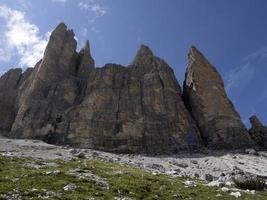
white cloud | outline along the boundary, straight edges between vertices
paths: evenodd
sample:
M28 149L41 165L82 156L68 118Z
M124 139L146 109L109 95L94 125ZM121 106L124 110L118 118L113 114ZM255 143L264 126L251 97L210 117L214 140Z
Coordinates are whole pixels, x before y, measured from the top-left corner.
M89 11L93 13L94 15L94 17L88 21L91 23L94 23L96 19L101 17L105 15L107 12L106 8L105 8L99 4L97 0L86 0L84 1L80 1L78 5L78 7L82 10Z
M254 78L255 78L256 70L258 70L257 68L261 67L262 64L258 64L261 62L266 63L267 57L267 47L264 47L250 54L243 59L242 60L242 64L229 72L226 77L226 88L228 91L232 89L237 88L243 85L243 86L247 84Z
M52 2L61 3L66 3L67 0L51 0Z
M245 83L243 82L248 82L254 77L254 73L255 69L251 66L250 62L248 62L243 65L239 67L238 67L230 72L226 77L226 90L228 91L234 88L236 88L241 85Z
M244 62L257 59L266 59L267 57L267 47L263 47L265 48L262 48L250 54L243 59Z
M87 37L88 31L89 30L85 27L84 27L80 29L80 32L81 36L86 37Z
M44 37L40 36L39 29L37 26L29 22L26 18L25 13L20 11L9 8L5 6L0 6L0 18L3 18L5 21L5 28L1 31L0 52L0 61L8 62L12 57L17 56L19 57L19 64L24 67L33 67L38 60L41 59L44 50L48 40L48 37Z

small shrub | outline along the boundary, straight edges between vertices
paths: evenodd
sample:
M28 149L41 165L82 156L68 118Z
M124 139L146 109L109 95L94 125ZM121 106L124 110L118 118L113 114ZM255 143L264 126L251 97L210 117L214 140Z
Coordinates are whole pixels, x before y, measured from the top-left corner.
M235 185L239 188L241 189L258 190L264 190L265 185L265 181L261 179L248 179L244 180L234 180Z

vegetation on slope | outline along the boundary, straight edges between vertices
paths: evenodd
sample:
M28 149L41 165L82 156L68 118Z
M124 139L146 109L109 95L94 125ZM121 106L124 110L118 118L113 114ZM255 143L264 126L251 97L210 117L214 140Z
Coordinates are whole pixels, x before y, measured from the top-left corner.
M94 160L77 159L68 162L60 160L48 161L9 157L0 156L0 199L92 199L162 199L166 200L177 199L237 199L226 192L222 192L219 188L206 186L199 182L193 187L186 187L184 184L185 178L176 178L164 175L156 174L128 166ZM263 191L255 194L242 194L242 199L246 199L253 200L253 199L262 200L267 199L267 193ZM73 188L68 186L76 186Z

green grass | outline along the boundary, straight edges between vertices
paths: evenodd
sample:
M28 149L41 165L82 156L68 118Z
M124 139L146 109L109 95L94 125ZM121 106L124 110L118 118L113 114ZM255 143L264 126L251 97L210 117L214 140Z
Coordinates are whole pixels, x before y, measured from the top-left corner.
M42 196L46 196L46 191L54 192L54 196L52 196L48 199L90 199L91 196L95 199L113 199L116 197L128 197L132 199L147 199L151 200L161 199L165 200L178 199L194 199L198 200L205 199L237 199L227 193L220 191L219 188L206 186L198 182L197 186L192 188L186 188L182 182L186 179L172 177L164 175L153 175L152 173L139 169L117 164L103 162L96 160L75 160L67 162L59 160L49 162L56 162L58 166L52 167L48 167L44 165L42 168L36 169L31 167L27 167L27 164L36 164L41 166L46 161L5 157L0 156L0 198L8 194L9 199L13 194L20 193L22 199L42 199ZM97 183L89 179L79 179L68 171L78 168L82 171L89 171L107 181L108 187ZM256 200L262 200L267 199L267 192L258 192L254 195L242 193L242 199ZM62 188L69 183L74 183L78 188L73 192L66 192ZM51 174L47 175L46 172L60 170L61 174L55 175ZM222 196L217 197L218 193Z

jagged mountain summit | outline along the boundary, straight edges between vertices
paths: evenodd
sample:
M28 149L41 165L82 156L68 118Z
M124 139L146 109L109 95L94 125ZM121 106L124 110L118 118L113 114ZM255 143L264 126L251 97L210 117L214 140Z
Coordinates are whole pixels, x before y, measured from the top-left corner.
M196 121L201 133L203 139L207 145L212 147L233 148L245 146L249 146L250 140L247 131L233 105L227 96L222 78L218 72L198 50L194 47L191 47L188 57L189 59L183 88L184 88L183 96L185 104Z
M22 73L22 69L12 69L0 78L0 129L5 135L15 138L29 138L40 139L52 144L67 144L74 147L91 148L108 151L155 154L169 154L184 150L199 148L204 145L214 148L231 148L250 147L252 143L248 133L239 116L228 98L224 89L223 82L219 74L196 48L190 49L189 60L183 94L172 69L165 61L155 56L148 46L142 45L134 59L128 67L115 64L107 64L101 68L95 68L94 60L91 55L88 40L80 52L76 52L77 43L74 37L73 31L68 29L65 24L60 23L52 33L44 54L43 59L39 61L33 69L29 69Z

